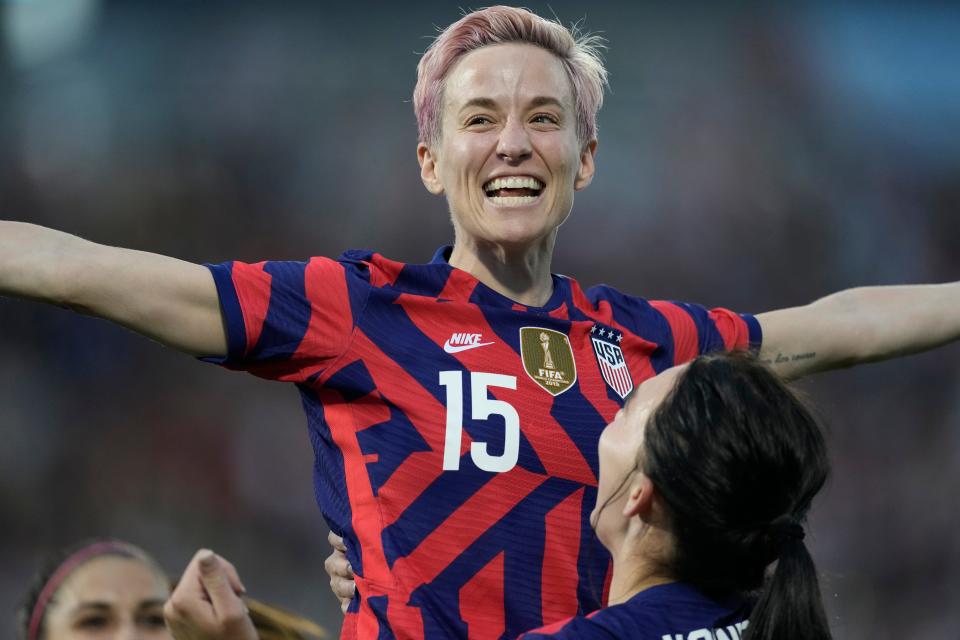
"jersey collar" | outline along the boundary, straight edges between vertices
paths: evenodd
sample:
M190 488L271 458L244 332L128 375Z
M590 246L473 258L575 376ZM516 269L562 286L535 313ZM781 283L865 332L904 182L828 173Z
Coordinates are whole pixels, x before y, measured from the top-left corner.
M429 264L434 265L442 265L451 271L451 277L456 277L462 281L472 281L475 285L468 301L474 303L486 306L495 306L544 313L551 313L570 299L570 288L568 278L552 273L553 291L549 299L543 307L536 307L523 305L493 290L465 271L454 267L449 264L449 260L453 247L449 245L439 247Z

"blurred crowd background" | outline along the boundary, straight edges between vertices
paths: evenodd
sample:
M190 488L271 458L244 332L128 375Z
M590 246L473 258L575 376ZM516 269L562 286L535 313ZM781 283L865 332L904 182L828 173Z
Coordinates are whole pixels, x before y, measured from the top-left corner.
M801 304L850 286L960 280L960 7L944 4L727 4L579 2L528 2L536 11L604 33L612 87L600 116L599 172L560 234L555 269L589 285L604 282L645 297L685 300L755 312ZM410 100L418 58L436 29L460 17L459 3L208 2L108 0L0 0L0 217L42 223L92 239L204 262L333 256L351 247L370 247L401 261L424 262L452 236L444 203L422 189L415 159L416 130ZM311 457L296 390L197 362L110 325L34 303L0 299L0 617L8 621L40 554L91 534L122 536L156 553L171 572L180 572L196 547L209 546L236 562L251 593L339 628L339 612L323 571L327 531L311 495ZM956 638L960 615L960 346L932 353L825 375L800 383L828 422L835 472L813 515L810 540L837 638Z

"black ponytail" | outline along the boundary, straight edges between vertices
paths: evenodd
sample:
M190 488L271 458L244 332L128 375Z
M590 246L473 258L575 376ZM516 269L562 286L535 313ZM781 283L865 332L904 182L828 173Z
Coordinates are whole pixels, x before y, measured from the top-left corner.
M743 640L829 640L830 634L822 604L814 564L805 546L803 524L812 499L823 486L829 471L825 445L817 420L779 378L760 363L743 353L700 357L694 360L647 422L639 466L653 482L666 505L676 545L668 566L674 577L718 598L738 594L755 601Z
M768 578L751 612L749 625L742 640L765 640L774 638L788 640L829 640L831 636L821 599L818 579L814 563L802 539L793 539L786 542L781 550L772 576Z

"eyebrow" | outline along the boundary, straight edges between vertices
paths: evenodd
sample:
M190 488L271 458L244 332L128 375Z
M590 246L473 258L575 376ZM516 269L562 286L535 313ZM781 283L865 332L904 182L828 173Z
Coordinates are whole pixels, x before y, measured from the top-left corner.
M471 107L478 107L486 109L496 109L498 106L496 101L490 98L484 97L477 97L469 100L461 107L460 112ZM556 106L561 108L565 107L559 99L549 96L536 96L530 100L530 107L539 107L549 105Z
M103 601L91 601L78 604L73 611L80 611L92 609L99 611L108 610L112 608L113 604ZM137 605L137 609L145 609L160 605L161 606L165 603L165 599L161 598L152 598L140 601Z

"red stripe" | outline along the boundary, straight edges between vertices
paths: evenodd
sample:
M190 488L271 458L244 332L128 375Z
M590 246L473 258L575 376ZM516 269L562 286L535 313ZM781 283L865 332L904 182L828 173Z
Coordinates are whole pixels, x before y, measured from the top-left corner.
M319 355L323 358L323 365L329 365L332 358L337 357L345 351L353 328L353 319L345 271L341 264L326 258L312 258L307 266L304 275L305 296L311 303L311 319L306 333L293 358L298 358L304 352L314 356Z
M467 623L467 635L470 640L497 640L502 636L505 630L504 569L504 553L502 552L496 556L460 589L459 602L461 619Z
M453 269L442 291L438 294L437 298L468 302L471 296L479 283L479 281L467 272L457 269Z
M237 294L243 317L246 333L246 353L253 349L259 339L270 304L272 276L263 270L264 262L253 264L234 262L231 271L233 283Z
M709 311L709 316L714 323L724 342L725 349L729 351L734 350L744 350L749 348L749 329L746 322L737 314L726 309L720 308L716 308Z
M404 582L407 589L413 590L417 585L431 582L485 532L495 524L536 488L549 478L529 472L516 466L512 471L495 475L487 483L423 540L411 554L396 561L393 566L395 576Z
M603 607L607 606L609 599L609 594L612 581L613 567L612 560L608 565L603 587L601 603ZM588 614L588 617L595 615L597 611Z
M569 319L569 313L566 302L563 302L558 308L548 313L550 317L561 319Z
M674 304L662 301L650 301L651 306L665 317L671 327L674 343L674 365L686 362L697 356L699 352L699 336L695 321L686 311Z
M569 279L571 291L571 298L574 306L585 313L597 322L609 325L613 317L611 306L608 301L602 300L595 307L589 300L576 280Z
M582 501L584 490L581 488L563 500L546 515L546 533L542 569L542 620L547 621L557 620L575 615L578 609L577 595L578 577L578 552L580 544L581 517Z
M346 490L352 513L352 527L363 553L363 575L356 575L357 589L361 596L360 608L356 622L357 637L375 637L379 627L374 611L369 607L369 597L388 593L393 583L393 577L387 564L380 537L381 529L378 506L368 477L354 429L354 420L351 406L345 403L339 393L322 387L317 393L325 407L325 417L333 439L343 455Z
M372 286L377 287L392 286L406 264L388 259L379 254L374 253L371 257L369 263L371 265L370 274L370 282Z
M407 457L378 491L384 528L396 521L417 497L439 477L442 471L445 419L445 407L420 385L418 381L385 354L359 330L352 344L351 354L366 363L375 387L395 404L405 408L405 415L432 450L425 452L414 452ZM464 431L461 452L467 450L471 442L469 434Z

